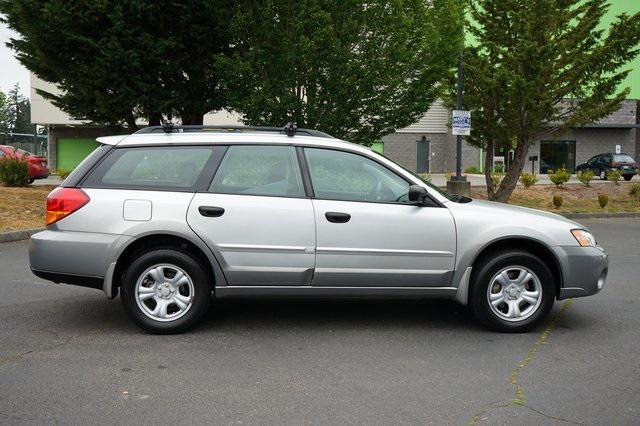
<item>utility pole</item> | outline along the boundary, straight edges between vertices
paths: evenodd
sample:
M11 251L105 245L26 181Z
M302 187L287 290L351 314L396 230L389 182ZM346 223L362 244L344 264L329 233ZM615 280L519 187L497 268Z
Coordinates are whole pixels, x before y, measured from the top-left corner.
M463 110L463 68L464 66L463 51L461 48L459 55L459 59L457 71L457 87L456 110ZM466 181L466 177L462 176L462 135L457 135L456 140L456 180L461 181Z
M447 182L447 191L454 194L469 196L470 194L470 183L462 173L462 146L463 140L461 134L456 134L456 172L455 176L452 176L450 181ZM460 49L457 73L456 111L462 111L463 107L463 69L464 65L463 58L463 47Z

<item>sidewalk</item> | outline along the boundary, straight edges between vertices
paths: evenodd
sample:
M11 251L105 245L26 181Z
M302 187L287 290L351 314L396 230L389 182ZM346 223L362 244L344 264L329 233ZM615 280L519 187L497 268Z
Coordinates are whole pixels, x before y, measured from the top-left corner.
M466 174L467 180L470 181L472 186L486 186L485 176L478 174ZM446 174L431 174L432 182L435 186L446 187ZM551 182L548 175L544 174L537 175L538 179L536 185L540 185L551 184ZM596 176L591 182L591 184L605 184L611 182L599 180ZM576 183L580 183L575 174L572 176L568 184ZM633 181L639 181L638 176L634 176Z
M62 181L57 175L52 175L48 177L49 178L35 180L33 184L31 185L38 186L47 185L56 186L60 185Z

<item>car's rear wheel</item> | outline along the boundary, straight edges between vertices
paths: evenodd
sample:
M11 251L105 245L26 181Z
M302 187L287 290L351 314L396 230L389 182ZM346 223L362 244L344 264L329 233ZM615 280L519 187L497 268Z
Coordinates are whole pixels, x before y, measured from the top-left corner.
M606 170L602 169L599 172L599 178L602 180L606 180Z
M631 180L633 177L633 175L625 175L623 176L625 181L631 181Z
M166 334L180 332L192 326L200 320L206 312L211 299L211 292L207 273L197 260L186 253L172 249L156 249L138 256L127 268L123 278L121 300L126 311L135 323L144 329L154 333Z
M515 250L500 252L484 257L473 273L469 303L475 315L483 324L496 331L509 332L524 332L533 328L548 315L552 308L555 298L555 288L553 276L548 267L537 256L524 251Z

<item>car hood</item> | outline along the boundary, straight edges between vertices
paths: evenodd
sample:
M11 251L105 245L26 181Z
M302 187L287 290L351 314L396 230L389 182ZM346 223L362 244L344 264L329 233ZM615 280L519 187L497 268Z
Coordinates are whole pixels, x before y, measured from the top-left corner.
M583 226L558 214L540 210L508 204L483 200L478 200L474 199L465 205L477 208L487 211L493 211L498 214L532 215L541 218L556 220L573 225Z
M458 231L459 238L464 239L475 236L479 239L492 240L512 236L517 236L533 238L546 243L550 246L557 245L576 245L576 240L569 230L578 228L588 229L581 225L560 215L544 211L495 202L480 200L473 200L467 203L460 203L450 202L446 204L454 218Z

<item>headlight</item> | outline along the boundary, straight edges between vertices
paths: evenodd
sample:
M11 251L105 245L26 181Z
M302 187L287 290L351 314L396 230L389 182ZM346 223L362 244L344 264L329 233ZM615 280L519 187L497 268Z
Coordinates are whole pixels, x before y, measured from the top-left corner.
M581 246L586 247L595 247L596 243L595 239L591 233L582 229L572 229L571 232Z

